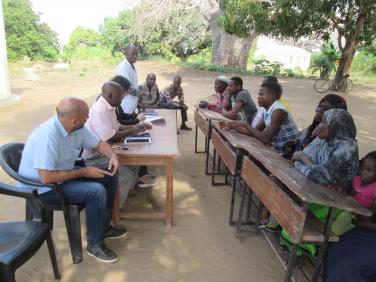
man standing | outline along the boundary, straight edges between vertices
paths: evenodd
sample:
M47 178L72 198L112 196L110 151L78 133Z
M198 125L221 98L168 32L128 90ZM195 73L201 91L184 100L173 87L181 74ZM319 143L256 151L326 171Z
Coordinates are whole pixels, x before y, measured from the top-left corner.
M169 87L165 88L160 97L160 106L161 108L170 109L179 109L181 110L181 114L182 122L180 129L185 130L193 130L185 124L188 120L187 117L187 113L188 107L184 102L184 95L182 87L181 88L182 78L179 76L175 76L172 83ZM176 97L178 97L179 102L176 102L172 100Z
M139 102L143 107L148 108L154 108L158 106L159 98L159 91L158 87L156 83L156 75L153 73L149 73L146 78L146 80L143 84L138 87L139 92L140 90L139 98Z
M116 112L116 107L120 105L123 97L123 89L117 82L109 81L103 84L101 97L96 101L90 109L89 116L85 126L97 137L104 142L116 142L123 141L126 136L137 134L151 128L147 125L133 125L129 126L125 125L120 125L117 119ZM130 190L134 188L138 179L139 166L119 166L120 197L119 202L121 208L123 206ZM100 168L106 168L108 165L108 160L101 154L95 151L85 150L83 156L86 164ZM154 182L149 184L148 186L152 186L156 184L155 179ZM140 181L145 180L146 176L140 178Z
M62 190L68 204L85 204L87 235L87 253L98 260L104 262L117 262L117 255L105 245L104 240L110 238L120 238L127 234L126 229L115 229L110 224L112 213L115 189L114 180L106 187L96 181L78 181L80 177L97 179L112 175L117 170L119 163L116 155L108 144L102 142L87 130L84 126L88 116L88 107L85 102L77 98L63 98L56 108L57 115L35 129L26 141L21 160L19 171L20 175L30 179L39 181L44 184L59 183L58 189ZM93 167L75 168L74 164L79 155L82 147L94 149L109 158L108 166L103 170ZM41 201L50 204L61 204L55 190L45 187L39 187L38 191Z
M137 71L134 64L135 64L137 60L138 50L136 46L131 44L126 47L124 55L125 54L126 58L117 66L115 75L119 75L124 77L128 79L131 84L128 94L122 101L121 106L126 114L133 114L137 107L138 101L137 91L138 87L138 82Z
M239 77L232 77L229 82L227 89L230 95L228 95L223 105L222 114L226 117L233 120L251 120L257 111L255 104L251 97L249 92L245 89L243 89L243 80Z

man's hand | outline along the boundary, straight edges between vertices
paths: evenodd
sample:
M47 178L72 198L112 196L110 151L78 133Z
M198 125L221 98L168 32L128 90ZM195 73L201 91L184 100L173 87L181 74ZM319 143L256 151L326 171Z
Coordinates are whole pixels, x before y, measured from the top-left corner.
M141 122L143 122L145 119L146 118L144 114L142 113L141 113L137 115L137 119Z
M111 171L111 175L114 175L118 169L119 165L119 163L117 155L114 153L112 157L110 158L109 163L108 170Z
M303 152L301 151L298 151L294 152L294 153L291 158L292 161L298 161L302 159L302 156Z
M82 168L84 171L84 176L88 178L102 178L106 175L112 176L112 174L110 172L96 168L97 167L85 167L87 168Z

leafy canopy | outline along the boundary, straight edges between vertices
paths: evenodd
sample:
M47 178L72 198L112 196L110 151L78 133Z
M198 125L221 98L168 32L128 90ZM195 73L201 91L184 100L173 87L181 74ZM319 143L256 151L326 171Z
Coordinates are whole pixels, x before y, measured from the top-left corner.
M18 60L27 57L33 60L39 60L54 61L57 59L59 52L59 46L56 33L46 24L40 22L39 15L33 11L30 1L26 0L2 0L3 5L4 17L8 58L11 60Z

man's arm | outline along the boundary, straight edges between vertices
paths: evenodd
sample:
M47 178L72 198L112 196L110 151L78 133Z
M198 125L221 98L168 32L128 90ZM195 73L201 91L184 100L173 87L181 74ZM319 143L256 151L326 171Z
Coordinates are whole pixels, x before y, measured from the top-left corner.
M235 103L235 104L234 108L229 111L226 110L225 107L223 108L222 113L225 117L230 118L228 119L236 120L239 112L240 112L244 105L244 102L240 100L237 100Z
M123 141L125 137L143 132L144 131L143 127L139 127L138 125L133 125L131 126L121 126L121 128L117 131L113 137L108 140L108 142L116 142Z
M95 167L85 167L83 168L67 171L61 170L47 170L39 169L40 182L43 184L61 183L67 181L82 177L93 178L102 178L106 175L112 175L110 172L99 169Z
M283 110L279 109L276 109L273 113L271 118L271 122L263 131L253 128L248 124L247 123L247 128L250 133L250 135L265 143L270 143L273 137L277 132L288 117L287 113Z

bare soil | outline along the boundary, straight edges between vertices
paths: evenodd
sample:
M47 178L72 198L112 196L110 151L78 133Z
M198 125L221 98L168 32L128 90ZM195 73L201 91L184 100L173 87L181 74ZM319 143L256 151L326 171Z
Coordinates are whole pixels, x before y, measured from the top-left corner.
M98 263L85 254L82 264L73 266L63 220L61 214L56 214L53 234L63 281L282 281L284 274L284 270L263 237L252 233L237 238L233 228L228 223L230 191L229 187L212 187L210 177L204 175L204 154L194 154L194 131L190 132L182 131L178 138L180 154L175 163L174 180L174 228L167 228L162 222L140 221L121 222L129 228L127 239L109 241L108 245L119 254L119 261L115 264ZM91 105L100 91L101 84L112 76L115 66L103 67L93 64L82 69L66 70L57 70L44 66L35 66L35 72L40 78L36 81L28 81L22 69L14 69L11 74L11 82L12 94L19 95L21 99L18 103L6 106L0 106L0 144L17 141L24 142L33 129L54 114L55 105L63 96L79 96ZM140 83L150 71L156 73L158 86L162 88L169 84L173 75L177 74L182 75L186 101L190 107L189 113L190 126L194 127L193 120L193 105L202 99L214 93L213 82L218 73L199 71L187 68L144 61L137 63ZM358 130L358 141L361 157L367 152L376 148L376 132L375 128L376 112L376 84L371 86L355 85L352 93L343 95L348 103L349 111L353 114ZM317 103L325 95L316 93L313 89L313 81L293 78L281 78L284 90L283 97L288 103L294 118L301 128L306 127L312 120ZM46 245L28 262L16 272L17 281L54 281ZM0 196L0 220L22 220L24 216L24 201ZM164 183L164 170L157 169L160 179L160 185L143 193L149 201L144 205L151 206L150 202L158 202L163 209ZM245 88L250 91L255 101L257 97L257 90L262 77L244 76ZM1 171L0 180L7 183L15 183ZM84 249L86 245L84 224L82 224Z

